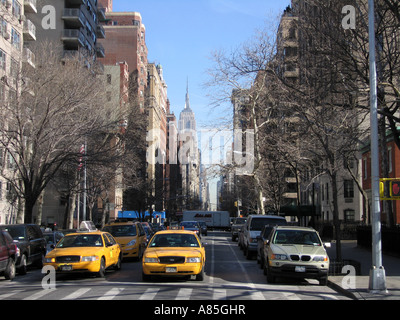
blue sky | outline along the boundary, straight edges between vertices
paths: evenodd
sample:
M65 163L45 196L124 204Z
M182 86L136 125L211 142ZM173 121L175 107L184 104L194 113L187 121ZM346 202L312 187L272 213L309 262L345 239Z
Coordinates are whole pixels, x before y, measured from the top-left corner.
M178 118L185 105L186 82L189 78L189 91L191 107L195 113L199 128L208 124L214 119L223 116L209 106L209 100L203 85L207 78L206 71L212 64L209 58L212 51L223 49L229 51L239 46L250 39L258 29L263 29L265 25L276 19L290 3L290 0L144 0L140 1L130 0L114 0L113 11L132 11L139 12L146 27L146 41L149 52L149 62L160 63L163 67L165 80L168 86L168 94L171 104L171 109Z

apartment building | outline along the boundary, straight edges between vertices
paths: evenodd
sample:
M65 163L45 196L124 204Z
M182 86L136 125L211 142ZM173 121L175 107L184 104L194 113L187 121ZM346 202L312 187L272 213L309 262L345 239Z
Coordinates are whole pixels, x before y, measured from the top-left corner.
M155 199L155 211L164 211L166 195L164 192L166 189L167 137L167 115L169 112L168 108L167 87L166 83L163 77L163 69L161 65L157 65L153 63L149 63L147 67L148 81L147 85L146 100L147 127L148 137L147 163L146 174L151 187L151 197Z
M105 37L104 29L100 23L105 21L105 10L97 4L97 0L49 0L47 1L38 1L36 6L36 12L26 12L26 28L31 31L31 35L35 29L35 37L38 42L47 41L49 42L60 43L60 56L65 57L79 57L83 64L90 69L95 67L97 58L105 57L105 51L99 40ZM35 2L37 0L30 0L24 2ZM28 32L24 35L28 36Z
M21 78L22 68L34 68L35 64L33 52L28 48L29 42L36 42L36 29L31 20L27 18L26 14L33 15L37 14L36 0L0 0L0 104L12 104L20 96L22 76ZM19 205L16 195L13 191L12 185L5 178L12 175L14 168L14 162L11 156L2 150L0 154L2 175L0 178L0 224L16 222L16 215Z

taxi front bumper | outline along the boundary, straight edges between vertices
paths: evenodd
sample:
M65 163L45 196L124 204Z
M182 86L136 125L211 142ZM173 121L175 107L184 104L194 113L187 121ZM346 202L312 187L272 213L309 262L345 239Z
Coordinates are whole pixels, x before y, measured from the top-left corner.
M44 266L53 266L57 273L62 273L91 272L96 273L100 271L100 261L89 261L91 262L87 262L65 263L44 263Z
M202 263L194 263L172 264L148 263L142 263L143 269L143 273L147 275L155 275L170 276L197 275L202 271L203 265Z

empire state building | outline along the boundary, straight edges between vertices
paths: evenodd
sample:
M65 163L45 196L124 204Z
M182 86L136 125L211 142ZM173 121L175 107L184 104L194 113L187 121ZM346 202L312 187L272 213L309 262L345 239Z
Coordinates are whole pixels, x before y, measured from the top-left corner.
M185 106L184 110L180 113L180 117L178 127L180 132L184 130L191 130L196 131L196 126L195 115L193 111L190 107L189 93L188 84L187 86L187 90L186 95Z
M190 106L188 85L187 88L185 106L184 110L181 111L178 126L180 139L184 144L184 151L180 157L182 182L183 207L187 209L198 209L200 206L199 188L200 190L200 156L197 144L197 137L195 115Z

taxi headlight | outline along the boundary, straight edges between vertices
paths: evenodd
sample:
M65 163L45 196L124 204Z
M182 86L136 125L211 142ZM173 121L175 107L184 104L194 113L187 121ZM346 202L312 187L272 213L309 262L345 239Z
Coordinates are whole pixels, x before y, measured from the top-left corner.
M45 258L45 263L55 263L56 261L56 259L54 258Z
M134 240L129 241L126 246L134 246L136 243L136 239L132 239Z
M201 262L201 258L199 257L188 257L186 260L187 263L199 263Z
M160 259L156 258L145 257L145 263L159 263L159 260Z
M99 257L97 256L83 256L81 260L83 262L91 262L98 261L99 259Z

